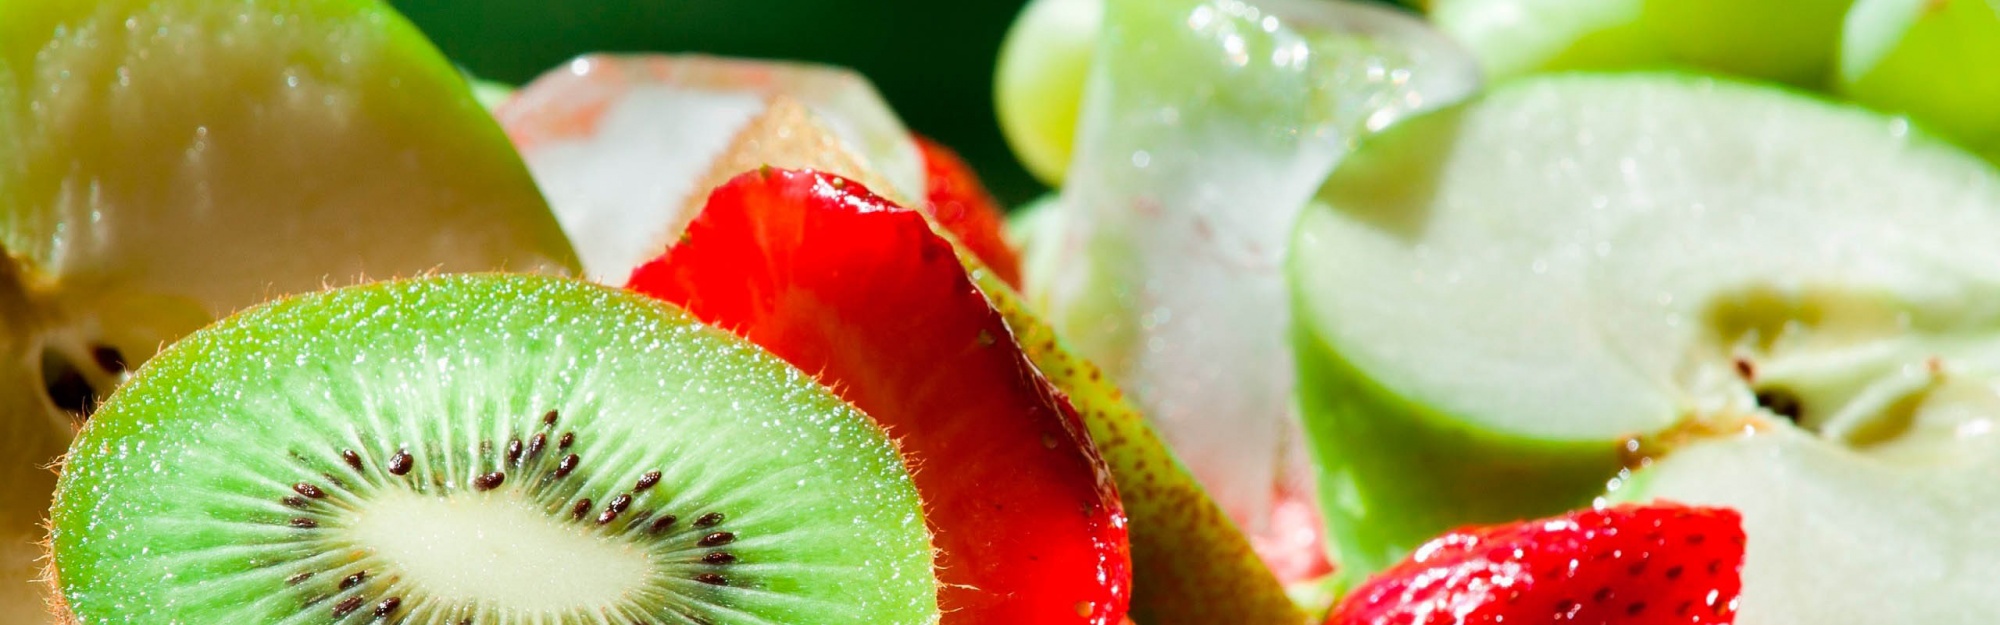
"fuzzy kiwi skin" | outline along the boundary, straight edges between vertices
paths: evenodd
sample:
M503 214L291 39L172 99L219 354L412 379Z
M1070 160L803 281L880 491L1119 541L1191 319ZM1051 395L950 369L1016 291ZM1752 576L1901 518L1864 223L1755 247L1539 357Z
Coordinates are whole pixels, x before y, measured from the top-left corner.
M728 508L738 556L764 567L740 569L743 581L703 596L774 622L934 624L938 618L930 547L914 486L892 444L872 422L804 374L742 340L701 325L677 309L618 290L550 277L479 275L388 282L301 296L253 308L197 333L161 352L110 398L77 437L64 466L51 522L51 582L65 622L278 623L302 610L327 610L290 585L301 533L338 531L343 519L322 514L319 528L286 527L296 462L314 463L362 492L372 479L400 488L408 483L342 468L341 451L355 449L370 469L387 465L398 446L381 442L383 430L406 437L465 424L503 435L508 427L535 428L550 409L578 433L578 449L604 441L659 441L654 447L684 442L702 452L633 466L585 465L572 475L583 493L611 493L652 467L668 474L652 493L673 493L663 508ZM461 463L408 472L433 494L466 495L490 467ZM461 430L434 453L474 455L482 437ZM365 610L331 621L325 613L305 622L365 622ZM725 613L704 616L717 625L750 621ZM636 442L600 457L634 458ZM395 420L401 414L426 414L422 420Z

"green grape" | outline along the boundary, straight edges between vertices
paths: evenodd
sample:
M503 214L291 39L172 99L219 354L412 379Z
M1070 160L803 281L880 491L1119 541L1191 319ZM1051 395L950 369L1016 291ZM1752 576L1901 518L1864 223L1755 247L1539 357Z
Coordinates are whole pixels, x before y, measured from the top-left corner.
M1645 0L1432 0L1430 17L1437 26L1467 48L1477 58L1488 78L1497 81L1539 71L1582 69L1619 69L1661 64L1667 59L1667 48L1641 20Z
M1067 169L1084 86L1093 56L1104 11L1103 0L1034 0L1023 11L1006 36L995 75L996 106L1004 136L1026 168L1041 181L1053 186L1060 185Z
M1664 42L1675 61L1703 68L1809 87L1818 87L1826 83L1840 39L1843 17L1854 0L1644 0L1643 21Z
M2000 155L2000 4L1990 0L1860 0L1847 17L1840 53L1837 89L1845 96L1872 107L1906 114L1916 121L1989 156Z

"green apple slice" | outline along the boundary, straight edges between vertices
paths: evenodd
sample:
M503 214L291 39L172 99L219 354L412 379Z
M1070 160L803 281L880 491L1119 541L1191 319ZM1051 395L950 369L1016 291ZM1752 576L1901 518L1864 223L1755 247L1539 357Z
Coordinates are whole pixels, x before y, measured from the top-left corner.
M21 0L0 3L0 251L0 321L0 428L8 458L0 464L0 622L25 623L45 619L31 579L38 522L45 516L55 475L47 468L67 444L73 427L114 384L162 345L224 314L272 296L372 278L467 270L569 271L577 261L504 134L473 99L464 80L418 31L384 5L366 0L108 1Z
M2000 353L2000 177L1983 163L1894 119L1781 91L1681 76L1642 75L1527 78L1470 104L1404 122L1362 148L1332 176L1300 223L1290 267L1300 322L1301 400L1321 467L1322 494L1339 558L1350 576L1376 570L1435 532L1464 523L1539 516L1590 501L1629 466L1663 458L1651 492L1694 501L1732 501L1729 492L1795 493L1799 507L1778 518L1748 507L1751 543L1797 541L1798 557L1752 556L1750 588L1806 589L1802 567L1830 567L1849 582L1882 578L1851 560L1806 557L1813 549L1840 552L1826 537L1869 528L1877 520L1812 503L1843 498L1856 510L1903 505L1934 521L1902 544L1956 540L1990 560L2000 549L1967 500L1943 491L1971 488L1948 475L1996 475L1986 429L2000 402L1958 386L1965 400L1917 410L1911 402L1935 395L1934 370L1976 381ZM1745 614L1792 610L1794 594L1755 589L1745 597ZM1864 492L1900 490L1909 496L1872 504ZM1791 533L1792 521L1806 518L1823 527ZM1998 604L1964 614L2000 614Z
M1744 514L1748 537L1739 622L1763 625L1958 623L1984 623L2000 612L2000 594L1991 583L2000 572L2000 481L2000 448L1985 431L2000 408L1990 388L1931 395L1917 418L1931 428L1964 416L1958 424L1981 432L1936 432L1927 446L1947 447L1932 457L1876 454L1846 447L1789 427L1772 428L1765 434L1688 446L1641 470L1617 497L1634 499L1661 498L1734 507ZM1984 388L2000 370L1983 367L1975 374Z

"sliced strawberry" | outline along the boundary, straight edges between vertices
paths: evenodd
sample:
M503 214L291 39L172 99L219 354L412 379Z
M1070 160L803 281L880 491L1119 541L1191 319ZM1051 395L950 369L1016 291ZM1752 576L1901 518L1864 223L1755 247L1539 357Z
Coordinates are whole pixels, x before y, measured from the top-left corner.
M811 373L878 420L900 441L925 504L939 554L940 599L947 624L1117 624L1128 609L1130 564L1125 518L1108 474L1067 401L1034 369L984 295L972 284L948 241L934 233L922 215L896 207L848 180L827 174L765 168L736 177L716 190L678 243L634 273L629 287L681 305L703 320L734 330Z
M1715 625L1733 623L1745 544L1740 515L1733 510L1666 505L1630 505L1577 512L1562 517L1453 532L1420 547L1410 559L1373 577L1340 602L1328 620L1327 625L1479 625L1559 623L1635 625Z
M1008 284L1019 288L1020 262L1017 251L1008 244L1004 236L1004 217L998 203L985 188L974 171L956 153L936 142L920 137L916 140L923 155L928 176L927 197L934 219Z

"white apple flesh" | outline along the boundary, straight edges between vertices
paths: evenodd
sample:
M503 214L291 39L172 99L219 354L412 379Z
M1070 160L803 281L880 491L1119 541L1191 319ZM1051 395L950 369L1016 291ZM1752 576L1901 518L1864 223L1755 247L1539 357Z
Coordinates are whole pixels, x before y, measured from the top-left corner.
M75 2L49 1L0 3L0 251L0 451L0 623L45 622L34 559L55 476L52 468L80 420L124 377L163 345L235 309L275 296L363 280L441 271L572 272L575 256L503 133L475 102L462 78L417 30L382 4L357 0L253 1L215 4L194 0Z
M1540 515L1587 502L1609 484L1616 497L1727 505L1744 511L1749 539L1742 623L1984 623L2000 611L2000 440L1990 434L2000 403L2000 176L1981 161L1888 117L1772 89L1672 75L1547 77L1524 80L1470 104L1405 122L1365 146L1331 178L1299 226L1291 267L1300 315L1303 404L1323 470L1321 483L1342 563L1365 574L1428 535L1454 525Z

